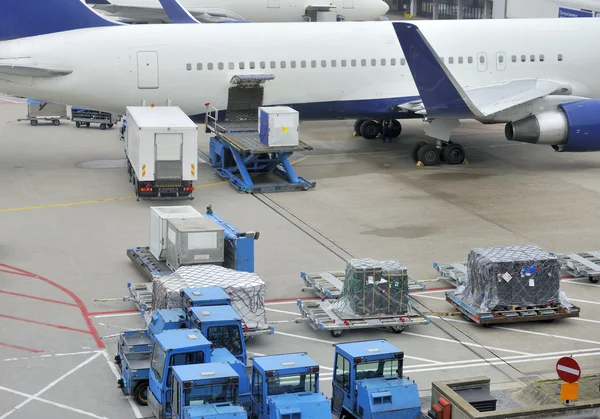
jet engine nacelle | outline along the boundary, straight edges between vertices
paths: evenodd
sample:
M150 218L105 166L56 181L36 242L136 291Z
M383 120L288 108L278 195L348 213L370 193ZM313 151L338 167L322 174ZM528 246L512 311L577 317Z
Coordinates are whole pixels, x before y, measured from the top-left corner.
M557 151L570 152L600 151L600 100L593 99L561 104L556 110L548 111L516 121L508 123L505 128L505 136L510 141L524 142L533 144L550 145Z

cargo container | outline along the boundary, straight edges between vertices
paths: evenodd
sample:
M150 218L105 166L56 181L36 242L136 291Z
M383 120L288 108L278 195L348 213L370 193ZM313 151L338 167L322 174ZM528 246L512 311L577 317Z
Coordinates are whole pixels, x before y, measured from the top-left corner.
M204 216L191 206L172 206L168 207L151 207L150 238L150 244L149 249L150 251L157 261L166 261L167 230L167 224L169 219L180 219L201 218Z
M154 107L140 106L138 107L127 107L126 117L127 121L127 127L125 135L125 151L130 180L134 185L135 193L138 199L160 199L187 198L192 199L193 183L197 179L198 143L198 127L179 107L173 106Z
M187 265L206 264L222 264L224 261L224 228L208 217L203 217L201 218L177 219L169 219L167 222L167 233L166 262L168 267L175 271L181 266Z
M262 143L270 147L295 146L299 146L299 113L295 110L289 107L283 106L273 106L271 107L259 107L258 111L259 113L259 135Z

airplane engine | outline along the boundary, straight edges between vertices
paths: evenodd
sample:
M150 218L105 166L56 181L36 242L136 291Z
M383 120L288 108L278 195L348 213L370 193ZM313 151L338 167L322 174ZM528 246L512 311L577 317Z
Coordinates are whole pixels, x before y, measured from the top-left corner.
M561 104L556 110L548 111L519 120L507 123L505 133L507 140L542 145L551 145L556 151L571 152L600 151L600 100L593 99Z

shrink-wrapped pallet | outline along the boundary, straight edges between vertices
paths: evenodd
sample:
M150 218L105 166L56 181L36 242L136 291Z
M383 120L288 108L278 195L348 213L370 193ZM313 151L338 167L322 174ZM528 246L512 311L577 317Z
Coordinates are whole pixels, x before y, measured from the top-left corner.
M397 261L379 261L365 258L363 259L352 259L348 261L345 274L344 284L339 298L332 307L340 317L403 314L409 312L408 277L407 268Z
M555 306L561 304L560 285L560 264L557 257L533 245L517 245L495 248L477 248L470 251L468 258L467 276L464 284L458 287L455 296L480 312L485 312L501 310L509 310L515 307L538 307Z
M263 329L268 327L266 319L264 304L265 296L265 283L257 274L233 270L214 265L199 265L195 266L182 266L171 275L155 278L153 282L153 305L154 309L177 308L183 307L183 300L180 294L181 288L197 288L207 286L219 286L231 295L232 306L243 319L246 326L250 329Z

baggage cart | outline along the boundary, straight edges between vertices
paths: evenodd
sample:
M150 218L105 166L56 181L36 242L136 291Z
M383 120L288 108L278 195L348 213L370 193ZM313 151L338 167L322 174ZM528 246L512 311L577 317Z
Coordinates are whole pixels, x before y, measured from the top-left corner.
M120 116L116 114L82 108L76 107L71 107L71 119L75 124L77 128L84 126L89 127L93 124L99 124L99 129L104 130L107 128L111 128L119 122Z
M587 277L591 283L600 283L600 251L588 251L590 252L557 254L557 258L558 258L562 268L569 272L573 276L577 278L583 277Z
M61 124L61 119L68 119L67 110L67 106L65 105L54 103L41 102L31 99L27 99L27 117L25 118L17 119L17 121L29 121L32 126L37 126L39 121L50 121L53 125L57 126Z
M454 262L452 263L440 264L434 261L433 266L438 272L438 280L446 283L452 286L457 287L465 282L467 272L467 262Z

